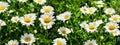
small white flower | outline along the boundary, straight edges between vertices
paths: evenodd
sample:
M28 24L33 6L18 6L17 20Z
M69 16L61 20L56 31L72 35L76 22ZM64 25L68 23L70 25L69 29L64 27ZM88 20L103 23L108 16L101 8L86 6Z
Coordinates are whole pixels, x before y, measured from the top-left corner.
M89 8L87 13L89 14L93 14L97 9L95 7L91 7Z
M37 33L37 30L34 30L34 33Z
M96 21L95 22L97 26L98 26L104 22L102 20L98 20Z
M35 19L36 19L36 14L32 13L28 14L25 14L24 17L20 17L20 21L22 24L23 25L30 26L31 25L35 25L33 24Z
M96 42L96 40L88 40L83 44L86 45L98 45Z
M115 22L120 22L120 16L118 15L112 15L109 19L110 21Z
M8 41L7 45L18 45L20 43L16 40L12 40Z
M14 10L10 10L7 12L12 13L14 12Z
M13 17L12 17L11 21L14 23L17 23L19 21L19 17L17 16Z
M118 30L119 27L117 23L112 22L108 22L104 27L106 30L106 32L112 32L116 30Z
M0 26L5 26L7 24L2 20L0 18Z
M30 34L26 33L23 35L22 35L20 39L21 43L29 44L33 44L31 43L35 42L36 38L35 40L34 34L28 33Z
M46 0L34 0L34 2L35 2L42 5L46 3Z
M89 23L88 26L87 24L85 28L87 32L92 32L97 31L97 27L98 27L96 23L94 22Z
M59 20L62 20L63 22L69 19L70 19L71 15L71 14L72 13L67 11L57 16L58 21Z
M1 2L0 0L0 13L1 13L7 10L9 6L7 2Z
M96 6L100 8L104 6L104 4L102 0L98 1L95 2L95 4L98 5Z
M84 6L80 8L80 11L84 14L86 14L87 13L89 9L85 6Z
M64 36L72 32L71 31L71 30L65 27L60 27L58 30L59 34L62 34Z
M61 38L57 38L53 40L53 45L66 45L66 41L67 42L65 39Z
M26 0L18 0L19 2L23 2L23 3L28 1Z
M105 14L109 14L110 15L115 13L115 10L112 8L106 8L104 12Z
M83 28L85 28L87 26L87 22L85 21L83 22L79 25Z
M53 15L54 13L54 8L51 6L43 6L41 10L40 9L41 13L49 14Z
M55 22L54 16L45 14L43 15L41 15L41 17L39 19L44 28L44 29L48 29L52 28L52 25L55 24L54 20Z
M120 35L120 30L116 30L111 33L115 36L116 36Z

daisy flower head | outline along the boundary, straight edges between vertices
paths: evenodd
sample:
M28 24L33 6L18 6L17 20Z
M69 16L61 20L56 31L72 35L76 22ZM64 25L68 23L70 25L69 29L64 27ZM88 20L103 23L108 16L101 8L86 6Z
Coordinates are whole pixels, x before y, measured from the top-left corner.
M86 21L84 21L79 25L83 28L84 28L88 25Z
M97 40L88 40L83 44L86 45L98 45L96 41Z
M106 8L104 12L106 14L107 14L111 15L115 13L115 10L112 8Z
M116 30L112 32L113 36L117 36L120 35L120 30Z
M43 6L41 10L40 9L41 13L53 15L54 13L54 8L51 6Z
M57 38L53 40L53 45L66 45L66 41L67 42L65 39L61 38Z
M26 33L23 35L22 35L20 39L21 43L29 44L33 44L31 43L35 42L36 38L35 40L34 34L28 33L30 34Z
M58 30L59 34L62 34L64 36L72 32L71 31L71 30L65 27L60 27Z
M70 19L72 13L68 11L65 12L57 16L57 17L58 20L62 20L64 22L69 19Z
M109 19L110 21L115 22L120 22L120 16L118 15L112 15Z
M46 0L34 0L34 2L36 2L38 4L42 5L46 3Z
M46 14L44 14L42 15L41 16L39 19L44 28L44 29L48 29L52 28L52 25L55 24L54 20L55 22L54 16Z
M112 22L108 22L104 27L106 30L106 32L112 32L116 30L118 30L119 27L117 23Z
M23 25L30 26L31 25L35 25L33 24L35 19L36 19L36 14L34 13L29 13L31 14L26 14L22 17L20 17L20 21L22 24Z
M7 45L18 45L20 43L16 40L12 40L8 41Z
M85 6L84 6L80 8L80 11L84 14L86 14L87 13L89 9Z
M13 23L17 23L19 21L19 17L17 16L13 17L12 16L11 20Z
M4 2L0 1L0 13L1 13L7 10L9 6L10 5L6 2Z
M0 18L0 26L5 26L7 24L2 20Z
M95 4L98 5L96 6L100 8L104 6L104 4L102 0L98 1L95 2Z
M95 7L91 7L89 8L87 13L90 14L94 14L94 13L97 9Z
M23 3L27 2L27 0L18 0L18 1Z
M95 22L90 22L88 25L87 24L85 28L87 32L91 32L98 31L96 30L98 26Z

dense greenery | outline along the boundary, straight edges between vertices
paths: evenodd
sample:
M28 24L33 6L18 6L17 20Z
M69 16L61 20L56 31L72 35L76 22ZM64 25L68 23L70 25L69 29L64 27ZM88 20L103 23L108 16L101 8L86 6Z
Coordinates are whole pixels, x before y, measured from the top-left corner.
M9 40L16 39L20 42L19 40L20 40L21 35L23 35L25 33L33 33L37 39L35 43L33 44L38 45L50 45L54 44L51 42L56 38L60 38L58 37L66 38L64 37L57 32L58 28L63 26L68 28L71 29L71 28L73 29L73 33L68 34L68 36L67 45L83 45L85 41L93 39L95 39L98 44L99 45L116 45L120 44L119 41L120 43L120 37L118 36L116 36L116 37L111 34L110 34L106 32L105 33L105 28L102 27L106 24L107 21L108 23L108 18L111 16L104 14L104 9L108 7L114 8L116 10L116 14L120 14L119 11L120 13L120 0L103 0L103 1L105 4L103 8L97 8L97 12L96 12L92 15L87 14L85 15L82 14L80 10L80 6L81 7L87 4L87 6L91 7L92 6L97 7L93 4L92 4L94 0L47 0L47 2L43 5L36 4L36 3L31 0L26 2L27 3L21 3L16 0L11 0L11 3L9 3L10 7L9 6L8 10L3 13L0 14L0 19L4 20L5 21L7 25L3 27L1 27L0 34L0 45L5 45ZM40 21L38 19L41 15L42 13L41 14L40 10L44 5L48 5L53 6L55 10L53 11L55 12L54 16L56 16L66 11L70 11L72 14L71 18L67 21L64 22L56 20L55 23L51 29L46 30L41 26L40 25ZM27 14L30 13L36 13L37 17L38 18L35 21L34 26L28 26L30 27L23 26L20 22L16 23L13 23L10 21L13 16L24 16L22 15ZM97 20L101 20L100 19L104 21L105 22L98 27L98 32L88 33L90 32L85 31L85 29L84 29L79 26L79 22L80 23L84 21L92 22ZM10 10L14 10L14 12L9 14L8 11ZM34 33L34 30L37 30L37 33ZM3 1L8 2L5 0L0 0ZM101 39L101 36L103 36L103 39Z

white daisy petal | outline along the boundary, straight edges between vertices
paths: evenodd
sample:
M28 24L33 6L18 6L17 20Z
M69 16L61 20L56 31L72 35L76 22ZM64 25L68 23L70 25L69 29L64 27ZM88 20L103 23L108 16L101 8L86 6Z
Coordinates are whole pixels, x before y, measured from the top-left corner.
M8 44L6 45L18 45L20 43L16 40L12 40L8 41Z
M20 41L22 42L20 43L31 44L34 42L35 42L36 39L35 38L33 34L29 33L30 34L26 33L23 35L22 35L20 39L22 39Z
M46 3L46 0L34 0L34 2L35 2L42 5Z
M1 13L7 10L9 6L7 2L0 2L0 13Z
M53 45L66 45L66 41L67 42L65 39L61 38L57 38L53 40Z

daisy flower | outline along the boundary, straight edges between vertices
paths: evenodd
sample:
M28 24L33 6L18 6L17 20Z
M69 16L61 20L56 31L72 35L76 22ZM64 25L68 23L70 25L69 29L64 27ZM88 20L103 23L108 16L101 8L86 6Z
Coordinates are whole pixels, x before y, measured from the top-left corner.
M66 41L67 42L65 39L61 38L57 38L53 40L53 45L66 45Z
M34 2L35 2L42 5L46 3L46 0L34 0Z
M92 32L96 31L97 27L98 27L96 23L95 22L90 22L88 25L87 24L85 28L87 32Z
M112 22L108 22L104 27L106 30L106 32L112 32L116 30L118 30L119 27L117 23Z
M0 26L5 26L7 24L2 20L0 18Z
M48 29L52 28L52 25L55 24L54 20L55 22L54 16L46 14L44 14L42 15L41 16L39 19L44 28L44 29Z
M43 6L41 10L40 9L41 13L49 14L53 15L54 13L54 8L51 6Z
M118 15L112 15L109 19L110 21L115 22L120 22L120 16Z
M98 45L96 42L96 40L88 40L83 44L86 45Z
M26 0L18 0L19 2L23 2L23 3L28 1Z
M8 41L7 45L18 45L20 43L16 40L12 40Z
M88 8L85 6L84 6L80 8L80 11L84 14L86 14L88 12Z
M59 34L62 34L63 36L68 34L71 33L71 30L65 27L60 27L58 30Z
M87 26L87 22L85 21L83 22L79 25L83 28L85 28Z
M85 28L87 31L88 32L92 32L97 31L97 27L104 22L101 21L103 20L98 20L94 22L90 22L89 24L86 24Z
M13 17L12 16L11 20L13 23L17 23L19 21L19 17L17 16Z
M22 24L23 25L30 26L31 25L35 25L33 24L35 19L36 19L36 14L32 13L28 14L26 14L22 17L20 17L20 21Z
M30 34L26 33L23 35L22 35L20 39L21 43L30 44L31 44L36 41L35 40L34 34L28 33Z
M115 10L112 8L106 8L104 12L105 14L109 14L110 15L115 13Z
M95 2L95 4L98 5L96 6L100 8L104 6L104 4L102 0L98 1Z
M63 22L69 19L70 19L71 15L71 14L72 13L67 11L57 16L58 21L59 20L62 20Z
M1 13L7 10L9 6L7 2L1 2L0 0L0 13Z
M116 30L111 33L115 36L116 36L120 35L120 30Z
M89 9L88 7L88 12L86 13L90 14L93 14L97 9L94 7L90 7Z

